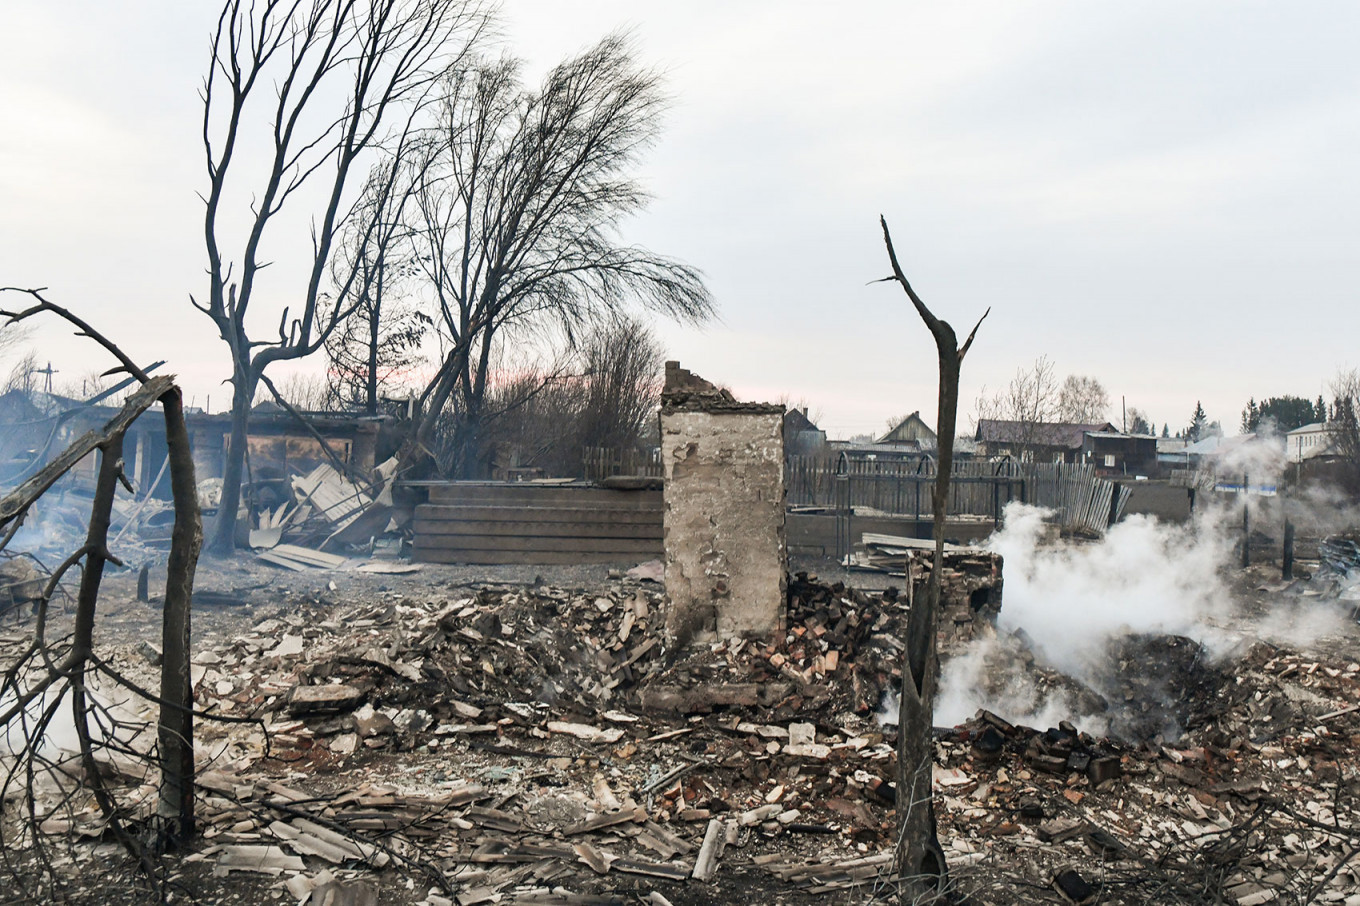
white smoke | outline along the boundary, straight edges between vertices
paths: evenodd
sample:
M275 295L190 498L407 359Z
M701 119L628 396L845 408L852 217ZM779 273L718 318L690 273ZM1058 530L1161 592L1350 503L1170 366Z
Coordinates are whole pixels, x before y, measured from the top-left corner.
M972 718L979 708L984 708L1014 723L1040 728L1055 726L1062 720L1074 720L1088 733L1103 735L1108 731L1105 717L1094 714L1096 710L1070 691L1042 683L1025 662L1016 657L1015 646L994 638L980 638L969 645L966 650L946 660L942 666L941 679L934 710L934 723L938 726L955 726ZM889 719L879 721L896 723L895 711ZM897 701L894 695L891 704L896 707Z
M1241 508L1235 497L1218 504L1204 493L1194 520L1181 526L1137 514L1118 523L1099 541L1046 543L1046 511L1014 502L1006 508L1004 527L983 545L1004 557L1004 595L998 623L1001 639L980 640L944 664L935 715L936 725L954 726L984 707L1014 722L1045 728L1066 717L1093 733L1105 732L1106 719L1079 688L1065 687L1025 660L1027 645L1039 666L1053 668L1098 691L1118 669L1109 659L1107 643L1124 635L1183 635L1203 645L1213 657L1222 657L1256 638L1296 646L1336 632L1347 618L1340 608L1314 597L1273 595L1262 613L1245 615L1239 608L1228 578L1240 568ZM1256 469L1250 484L1276 479L1281 461L1270 450L1256 449L1233 460L1233 466ZM1283 498L1252 497L1253 527L1279 528ZM1149 663L1134 666L1152 677L1162 665ZM1301 499L1289 503L1298 521Z
M1232 543L1216 519L1206 517L1189 526L1168 525L1146 516L1134 516L1114 525L1100 542L1040 547L1045 512L1037 508L1014 504L1006 509L1004 529L989 540L985 546L1004 557L1004 597L998 625L1003 630L1023 629L1045 661L1057 668L1080 676L1090 657L1106 640L1119 634L1156 632L1184 635L1206 643L1216 634L1209 628L1229 612L1230 593L1220 574L1229 561Z
M1232 650L1242 639L1232 628L1233 596L1226 577L1241 535L1240 516L1229 507L1203 506L1193 521L1180 526L1137 514L1114 525L1100 541L1045 543L1047 511L1018 503L1006 508L1004 527L983 545L1004 557L1004 594L998 624L1002 639L978 642L944 665L935 723L949 727L969 718L979 708L986 708L1011 721L1041 727L1055 725L1058 719L1070 719L1089 732L1106 733L1107 721L1098 704L1074 689L1040 681L1043 674L1015 656L1024 646L1006 639L1019 634L1041 665L1068 675L1089 689L1101 689L1118 669L1110 660L1107 644L1123 635L1163 634L1190 637L1217 655ZM1157 671L1161 665L1145 664L1138 669Z

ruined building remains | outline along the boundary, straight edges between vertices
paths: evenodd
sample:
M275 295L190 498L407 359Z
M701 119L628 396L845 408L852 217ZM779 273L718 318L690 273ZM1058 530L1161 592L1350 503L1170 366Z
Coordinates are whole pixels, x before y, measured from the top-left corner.
M661 413L661 440L665 482L665 583L670 602L668 630L679 645L715 638L768 637L781 629L787 570L784 509L783 405L739 402L729 393L679 367L679 362L667 362Z

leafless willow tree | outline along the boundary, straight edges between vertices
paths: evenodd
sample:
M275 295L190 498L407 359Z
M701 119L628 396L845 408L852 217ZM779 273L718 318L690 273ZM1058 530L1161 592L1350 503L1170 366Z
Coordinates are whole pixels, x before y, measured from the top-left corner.
M354 298L349 312L324 344L329 365L328 382L333 403L340 408L356 407L370 415L378 414L381 395L409 387L413 369L422 361L421 344L433 321L413 297L417 268L412 256L409 229L404 216L412 193L422 177L420 168L431 156L413 148L413 154L403 165L396 190L387 190L387 162L374 167L361 203L368 206L363 215L346 223L332 267L335 280L342 283L351 271L358 272L358 279L349 284ZM369 223L376 221L376 229L368 230Z
M885 218L879 218L893 274L885 280L898 282L936 341L939 372L937 419L938 453L937 478L933 496L934 556L926 589L913 594L908 620L898 727L897 811L899 837L895 863L906 903L933 898L945 888L948 878L947 864L938 840L933 798L933 708L938 679L937 629L948 496L957 416L961 364L988 309L960 347L953 326L935 316L915 292L899 264Z
M468 0L226 0L212 40L210 67L203 87L204 114L202 130L208 177L204 216L210 290L204 303L192 303L212 319L232 356L232 428L223 478L223 498L208 547L215 553L228 553L233 545L250 408L263 373L276 362L301 358L316 352L355 303L354 282L365 278L361 267L351 267L328 287L327 280L336 233L346 221L386 207L384 202L347 206L351 175L365 167L368 156L383 151L388 165L378 195L393 192L414 132L412 128L440 74L457 68L488 24L481 3ZM312 204L310 267L305 283L286 292L293 303L273 313L254 308L268 239L285 207L294 216ZM232 218L244 219L248 226L238 247L228 248ZM372 216L363 231L369 242L379 227ZM257 332L264 324L274 332L265 339ZM267 135L255 135L259 124L267 124Z
M402 458L408 467L428 456L438 424L452 408L459 420L457 432L467 450L460 458L466 476L478 459L490 371L499 341L558 331L570 340L587 323L617 314L633 302L682 319L698 321L710 316L711 301L696 269L618 240L620 221L641 209L647 196L632 174L640 155L657 134L663 103L656 74L639 67L627 39L615 34L550 70L538 88L524 88L518 60L486 60L447 73L443 86L439 142L415 200L417 257L429 287L440 348L439 368L420 394L418 424Z

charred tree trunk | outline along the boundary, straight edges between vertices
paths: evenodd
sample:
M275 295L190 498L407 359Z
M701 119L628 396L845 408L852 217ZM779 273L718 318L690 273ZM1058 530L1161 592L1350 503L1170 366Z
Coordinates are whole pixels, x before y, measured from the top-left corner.
M380 334L380 307L371 306L368 326L369 330L365 382L365 412L371 416L376 416L378 412L378 377Z
M136 853L144 868L150 868L145 853L124 826L118 805L105 787L99 772L89 718L92 707L87 683L93 657L93 631L100 587L106 562L118 562L108 551L108 538L112 509L119 481L123 480L122 469L124 433L120 431L112 436L100 449L100 463L85 546L87 552L78 591L69 671L73 725L77 736L83 774L98 805L115 836L130 853Z
M218 557L232 556L235 548L236 523L241 497L250 410L257 384L251 375L238 372L233 379L234 389L231 413L231 426L227 449L224 454L222 479L223 483L221 498L211 537L207 544L207 552Z
M162 822L161 843L172 848L192 837L194 830L194 761L192 695L190 668L191 644L191 600L196 567L202 541L201 520L192 452L182 409L182 394L176 387L162 396L175 516L167 568L167 580L163 612L162 664L158 729L161 764L161 787L157 813Z
M934 558L926 587L912 596L903 666L898 732L897 804L898 822L897 872L906 903L931 898L943 891L948 881L947 864L938 840L932 792L933 743L932 738L933 706L938 678L937 629L948 494L951 472L961 363L976 333L977 325L960 348L952 326L934 316L917 295L899 266L885 218L880 221L894 275L888 279L900 283L936 341L939 367L937 419L938 452L937 477L933 497Z

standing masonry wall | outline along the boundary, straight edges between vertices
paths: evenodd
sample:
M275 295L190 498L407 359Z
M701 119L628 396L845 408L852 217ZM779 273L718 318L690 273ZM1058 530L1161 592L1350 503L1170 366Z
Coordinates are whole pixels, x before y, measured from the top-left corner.
M783 406L738 403L722 390L692 392L694 381L705 388L712 387L668 362L667 391L663 396L661 423L662 455L665 473L664 520L666 587L670 603L667 629L680 646L716 638L769 637L782 629L787 570L784 510ZM677 384L677 374L690 380Z

